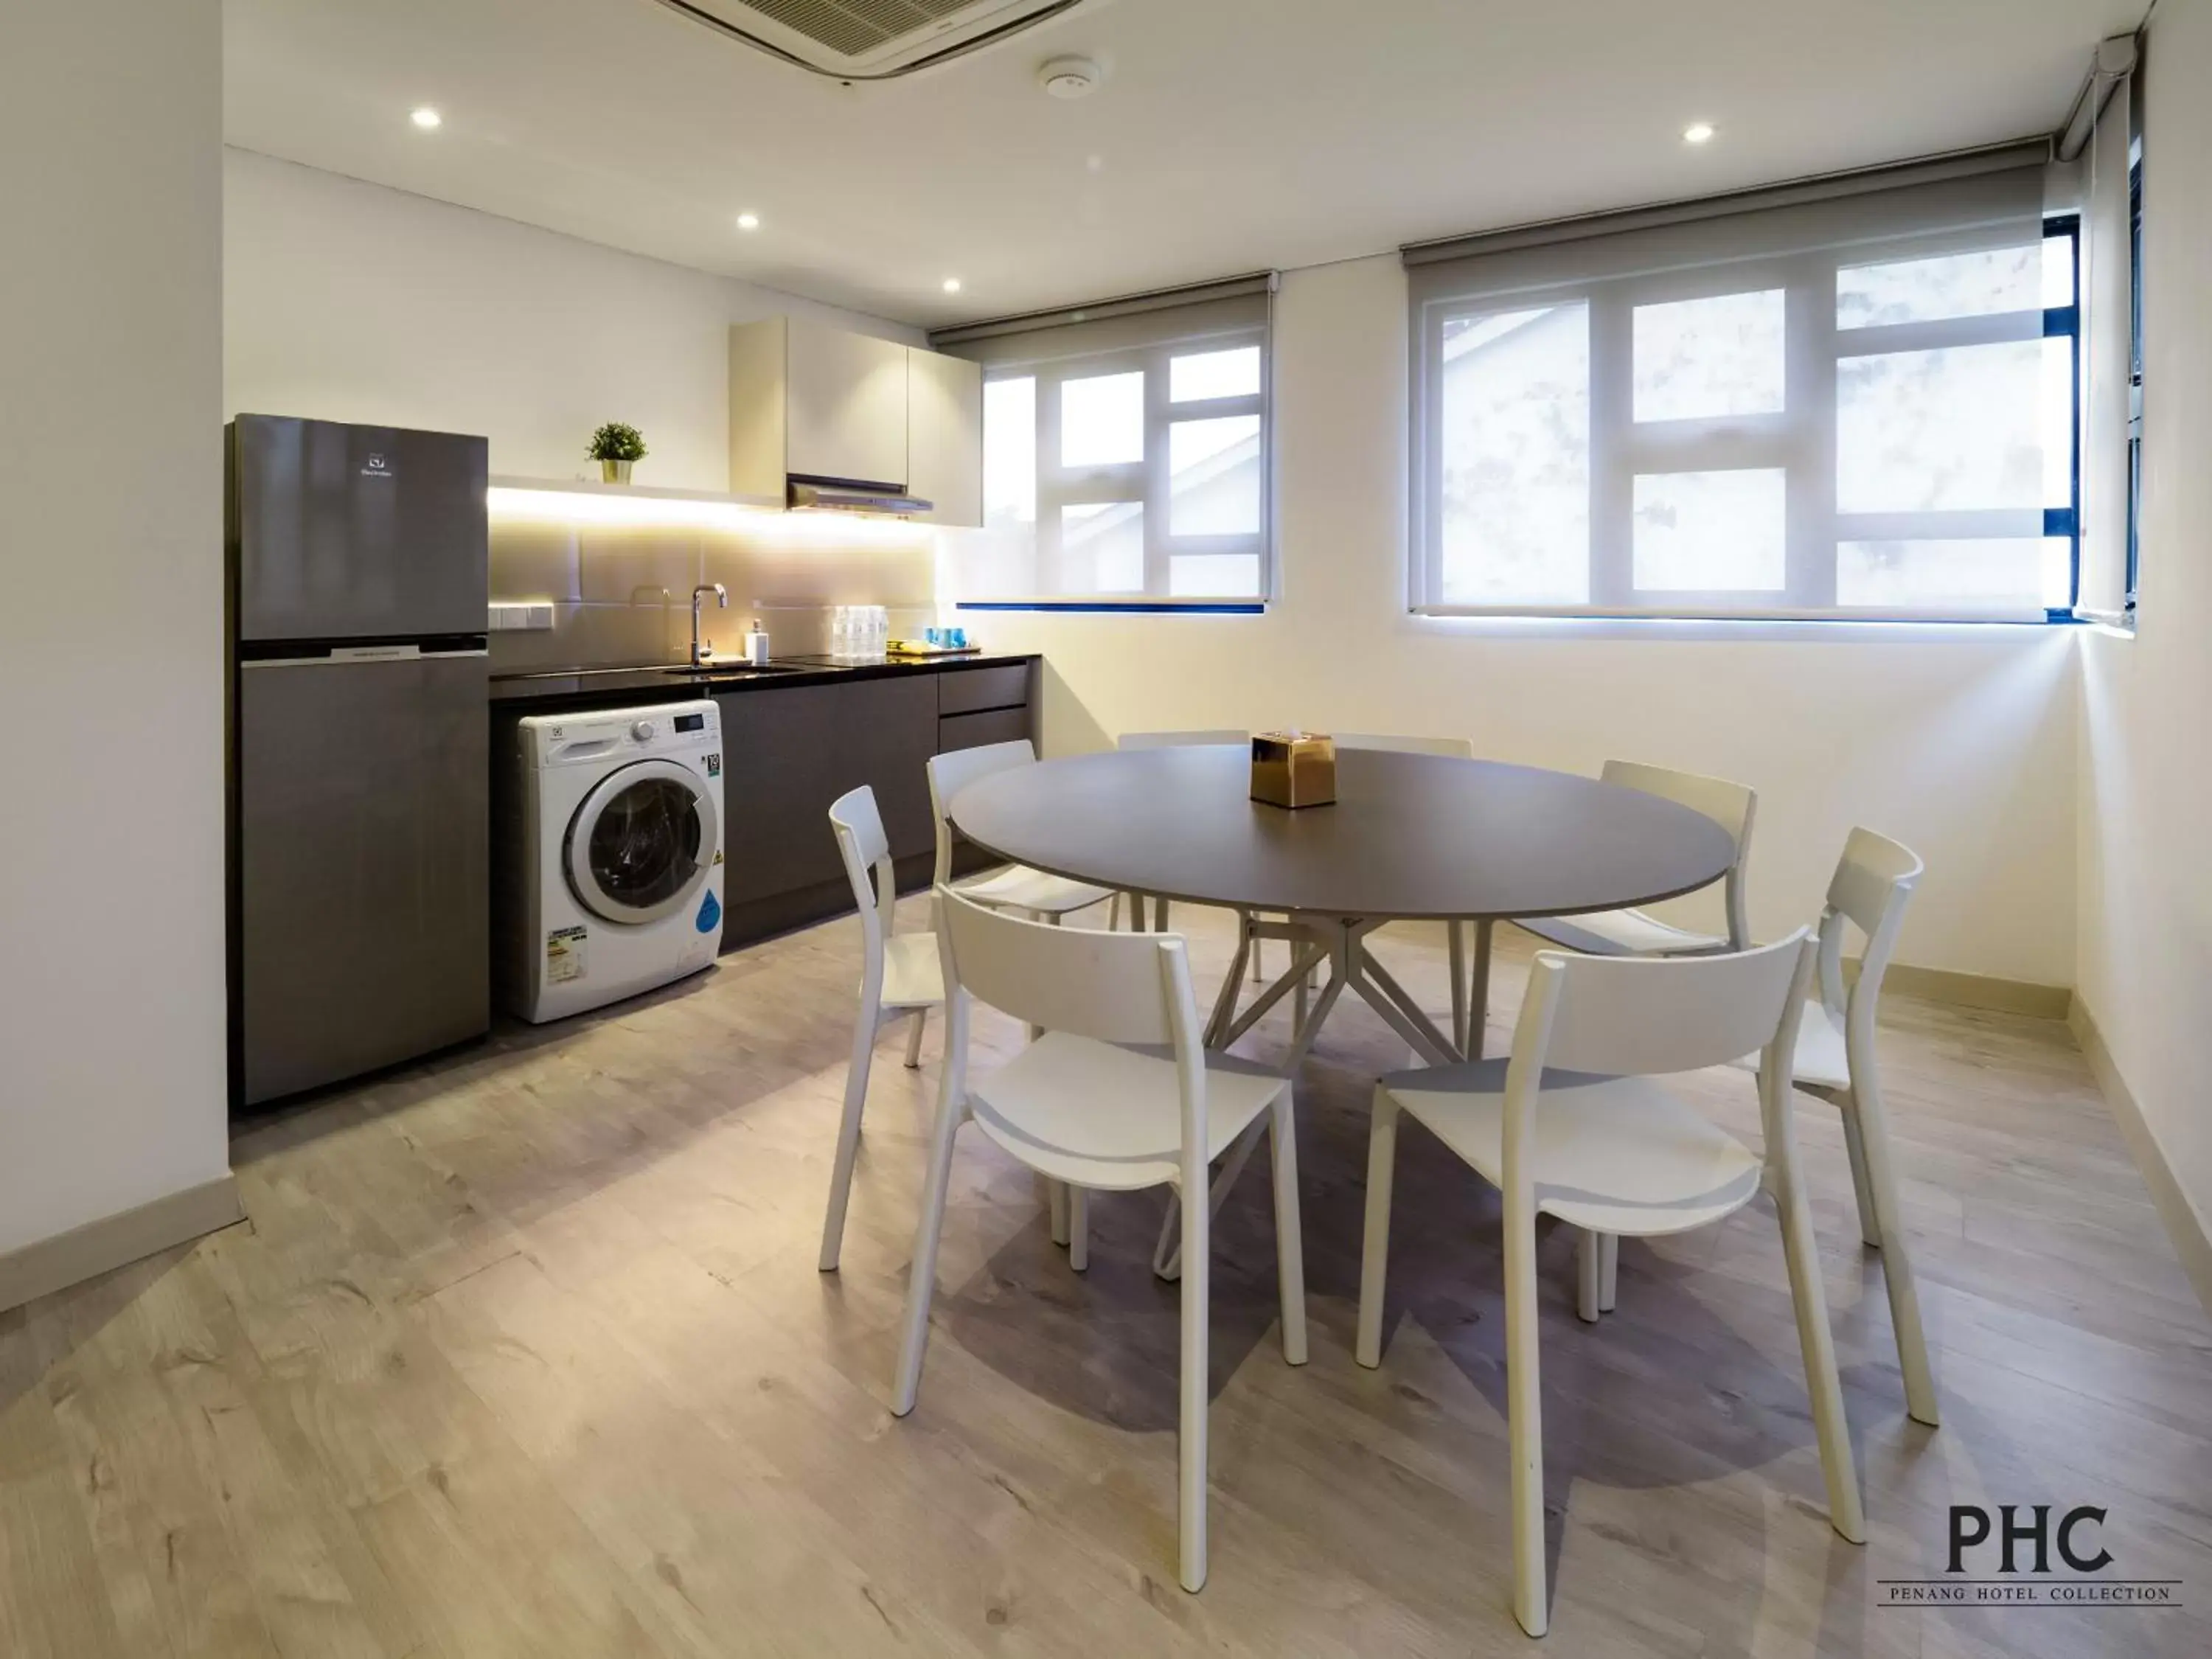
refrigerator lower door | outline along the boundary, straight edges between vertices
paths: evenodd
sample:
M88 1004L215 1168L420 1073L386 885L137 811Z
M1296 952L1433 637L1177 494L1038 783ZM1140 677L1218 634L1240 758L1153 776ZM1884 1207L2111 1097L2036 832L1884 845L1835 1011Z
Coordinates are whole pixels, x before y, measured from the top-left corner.
M487 658L477 653L386 660L249 661L240 667L237 693L234 1022L239 1098L247 1106L370 1072L481 1035L489 1030Z

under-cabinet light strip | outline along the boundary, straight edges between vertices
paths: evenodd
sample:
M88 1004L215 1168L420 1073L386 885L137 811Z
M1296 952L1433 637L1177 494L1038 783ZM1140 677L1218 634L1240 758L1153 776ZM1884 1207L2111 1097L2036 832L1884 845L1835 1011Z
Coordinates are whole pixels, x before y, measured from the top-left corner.
M491 518L501 521L637 528L683 528L746 532L793 543L817 544L824 542L915 544L927 538L932 526L848 513L794 513L738 502L637 495L620 495L493 485L487 488L487 507Z

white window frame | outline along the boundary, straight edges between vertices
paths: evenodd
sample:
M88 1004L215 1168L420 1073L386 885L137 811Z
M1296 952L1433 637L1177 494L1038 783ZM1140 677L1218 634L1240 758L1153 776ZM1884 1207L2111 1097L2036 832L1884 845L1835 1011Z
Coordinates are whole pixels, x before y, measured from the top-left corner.
M1272 422L1269 410L1271 373L1265 328L1246 328L1167 339L1142 348L991 366L986 382L1032 379L1036 395L1036 530L1039 569L1056 568L1061 559L1061 507L1098 504L1141 503L1144 509L1144 589L1128 593L1067 591L984 602L1038 606L1125 604L1205 606L1261 605L1272 597ZM1176 535L1171 527L1170 428L1183 421L1253 415L1260 417L1261 522L1258 532L1244 535ZM1144 459L1135 462L1069 466L1061 461L1061 388L1066 382L1140 371L1144 379ZM1176 403L1170 397L1172 359L1247 347L1259 349L1260 389L1251 394ZM1176 594L1171 592L1172 559L1206 555L1250 556L1260 561L1259 592L1237 595Z
M1835 513L1838 365L1853 356L2075 335L2078 375L2079 269L2075 306L1844 330L1836 326L1837 272L1868 264L2019 245L2024 225L2014 222L1874 237L1778 256L1699 261L1680 253L1656 268L1513 286L1442 283L1415 301L1412 326L1412 483L1408 608L1424 616L1812 620L1828 622L2047 622L2063 612L1965 607L1904 611L1837 604L1838 544L1862 540L2073 538L2079 562L2079 480L2069 507L1846 515ZM1589 587L1583 604L1447 602L1443 569L1443 347L1448 325L1537 307L1580 303L1589 307ZM1787 477L1785 588L1771 594L1635 589L1633 496L1637 474L1779 467ZM1776 289L1784 289L1784 410L1779 414L1638 422L1633 417L1633 318L1637 307ZM2063 218L2045 217L2042 235L2080 234Z
M954 603L968 609L1261 611L1275 598L1277 580L1272 307L1256 295L1261 308L1236 316L1210 315L1203 300L1188 312L1167 303L1115 316L1118 302L1056 314L1053 324L988 339L985 385L1025 379L1035 383L1035 569L1054 574L1042 592L955 595ZM1183 422L1254 416L1259 420L1259 528L1251 533L1176 535L1172 529L1171 429ZM1138 462L1069 466L1061 462L1061 387L1072 381L1131 372L1144 374L1144 457ZM1143 590L1109 592L1066 586L1061 544L1063 507L1140 502L1144 525ZM1176 359L1243 348L1257 349L1260 378L1256 391L1227 397L1171 401L1172 364ZM1203 556L1248 556L1258 561L1256 591L1232 593L1172 592L1173 560ZM1101 349L1095 336L1103 323L1118 337ZM1231 279L1248 289L1258 279Z

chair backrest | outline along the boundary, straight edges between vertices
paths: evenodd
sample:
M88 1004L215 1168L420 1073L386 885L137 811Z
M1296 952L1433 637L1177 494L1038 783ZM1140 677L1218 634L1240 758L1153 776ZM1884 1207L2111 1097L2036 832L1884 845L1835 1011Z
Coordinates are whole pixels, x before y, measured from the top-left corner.
M1474 757L1474 746L1471 740L1457 738L1442 738L1359 733L1335 733L1333 741L1339 750L1364 750L1466 758Z
M1514 1043L1514 1064L1520 1064L1526 1048L1547 1068L1611 1075L1660 1075L1722 1065L1771 1044L1788 1013L1790 993L1802 969L1809 978L1808 928L1802 927L1785 939L1742 953L1667 958L1607 957L1539 951Z
M1047 926L977 902L948 885L939 889L939 928L949 969L960 986L975 999L1031 1025L1119 1044L1173 1046L1176 1039L1176 972L1168 963L1184 964L1180 978L1192 1029L1197 1029L1182 939L1178 935L1115 932Z
M828 813L862 923L864 980L880 985L885 941L891 933L896 884L888 841L872 788L863 784L832 803Z
M1787 1170L1795 1160L1795 1130L1790 1094L1797 1036L1817 952L1808 928L1801 927L1784 939L1751 951L1717 956L1662 958L1601 957L1542 951L1534 960L1504 1083L1503 1133L1504 1188L1509 1219L1528 1203L1534 1182L1528 1154L1546 1070L1609 1075L1657 1075L1715 1066L1755 1051L1760 1054L1758 1079L1768 1170Z
M943 883L950 879L952 843L949 807L963 788L984 777L1036 762L1034 746L1025 738L939 753L927 762L935 834L934 882Z
M1870 1032L1881 979L1896 944L1905 908L1925 868L1922 859L1900 843L1862 827L1852 829L1830 884L1820 927L1819 982L1823 1005L1839 1016L1850 1010L1855 1026L1863 1019ZM1847 923L1856 926L1867 938L1857 981L1846 996L1841 973L1841 958Z
M1180 935L1100 931L1042 925L977 903L946 884L935 888L938 939L946 995L946 1078L948 1088L964 1089L969 1000L976 1000L1044 1031L1060 1031L1114 1044L1167 1048L1176 1060L1181 1083L1185 1175L1202 1183L1208 1152L1203 1044L1184 941Z
M1177 746L1241 744L1249 741L1249 732L1240 729L1200 729L1197 730L1123 732L1116 739L1116 747L1124 750Z
M1756 793L1747 787L1727 781L1633 762L1607 760L1601 769L1601 781L1668 799L1711 818L1728 831L1735 846L1735 856L1726 877L1724 892L1728 933L1732 951L1741 951L1748 948L1749 939L1744 877L1756 805Z

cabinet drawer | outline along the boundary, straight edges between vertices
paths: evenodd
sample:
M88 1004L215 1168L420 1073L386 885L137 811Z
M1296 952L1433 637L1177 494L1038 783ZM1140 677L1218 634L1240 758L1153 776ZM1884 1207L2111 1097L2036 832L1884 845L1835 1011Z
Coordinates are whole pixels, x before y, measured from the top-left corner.
M1026 705L1030 698L1030 665L1024 663L939 672L938 712L944 716L967 714L979 710L1017 708Z
M937 751L940 753L1032 738L1029 710L1025 708L988 710L939 719Z

